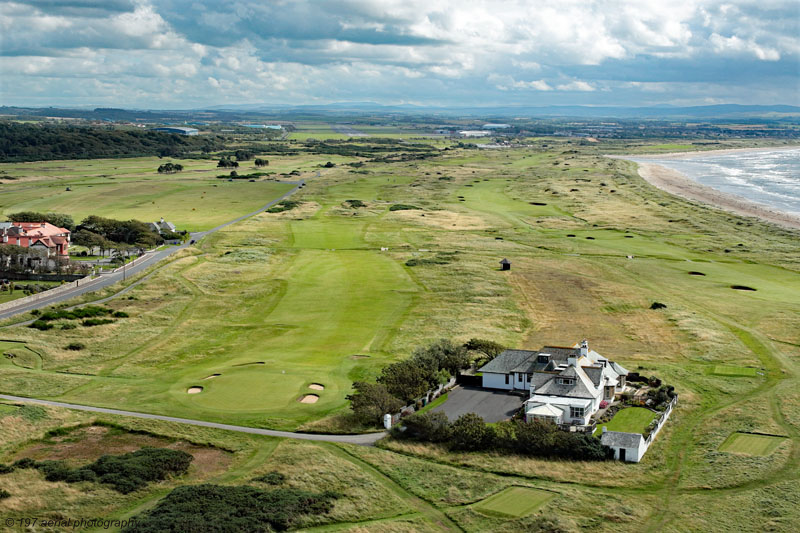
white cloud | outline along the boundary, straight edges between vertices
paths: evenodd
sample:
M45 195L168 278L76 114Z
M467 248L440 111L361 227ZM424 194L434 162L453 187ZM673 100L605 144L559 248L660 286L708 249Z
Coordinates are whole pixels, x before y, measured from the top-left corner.
M567 83L558 85L557 89L561 91L573 91L589 92L597 90L592 85L584 81L577 80Z
M796 30L796 6L790 1L688 0L677 3L625 0L562 0L556 4L542 0L404 0L276 3L251 0L139 0L114 3L113 8L38 8L44 3L20 0L3 4L0 86L7 101L23 101L28 95L47 90L43 77L63 82L53 84L52 97L84 97L113 98L120 94L123 102L151 103L157 98L182 103L245 99L283 101L357 99L484 102L488 99L523 98L535 90L543 98L600 98L607 91L625 91L627 104L632 93L656 95L686 75L700 81L710 71L709 83L728 77L730 86L753 92L757 81L740 75L744 65L760 67L759 85L779 84L771 94L789 95L789 104L797 100L796 87L788 86L787 74L795 74L800 45ZM163 76L177 80L167 88L156 83Z

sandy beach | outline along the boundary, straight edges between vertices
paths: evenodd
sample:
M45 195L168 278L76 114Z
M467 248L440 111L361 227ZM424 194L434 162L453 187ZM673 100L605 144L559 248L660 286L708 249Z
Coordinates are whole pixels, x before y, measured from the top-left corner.
M728 194L700 184L694 181L677 171L657 164L638 162L638 171L640 176L652 185L671 194L690 200L706 204L740 215L758 218L767 222L791 229L800 230L800 217L792 214L773 209L767 206L753 202L739 196ZM770 148L721 150L705 152L689 152L666 154L620 156L612 155L606 157L625 159L632 157L639 159L682 159L694 157L700 154L716 154L759 151L767 151L799 148L795 146Z

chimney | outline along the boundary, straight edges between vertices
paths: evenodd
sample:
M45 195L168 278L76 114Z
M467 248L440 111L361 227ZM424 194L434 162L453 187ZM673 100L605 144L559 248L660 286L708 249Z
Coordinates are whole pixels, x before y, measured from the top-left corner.
M576 367L577 365L577 358L573 356L567 358L567 362L568 366Z
M580 353L582 357L588 357L588 343L586 339L584 339L581 343L580 349Z

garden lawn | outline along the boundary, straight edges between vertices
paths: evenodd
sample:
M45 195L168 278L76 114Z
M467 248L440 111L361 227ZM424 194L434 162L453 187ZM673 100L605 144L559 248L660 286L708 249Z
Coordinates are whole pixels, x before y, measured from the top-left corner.
M531 513L555 497L555 494L547 491L523 487L514 486L506 489L481 501L473 506L474 509L485 514L492 515L501 515L511 518L518 518L523 517Z
M654 412L644 408L638 407L628 407L622 409L615 414L611 421L607 423L598 425L594 433L597 436L601 436L602 428L604 426L610 431L634 433L643 433L646 428L658 415Z
M751 455L766 456L774 452L777 448L787 438L774 435L756 434L737 432L730 435L719 447L719 451L733 453L741 453Z

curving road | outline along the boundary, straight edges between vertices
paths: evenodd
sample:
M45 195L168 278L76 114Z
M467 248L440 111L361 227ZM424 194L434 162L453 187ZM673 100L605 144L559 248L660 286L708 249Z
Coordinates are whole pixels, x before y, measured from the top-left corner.
M153 414L61 402L0 394L0 399L4 399L19 402L66 408L84 411L125 416L184 424L245 433L275 437L328 442L353 444L367 446L371 446L377 441L386 436L386 432L350 435L314 434L271 430L197 420Z
M152 266L180 250L190 246L187 242L181 245L168 247L162 250L147 253L135 263L113 272L104 274L77 287L48 297L44 297L33 302L24 303L1 312L0 313L0 320L8 318L43 307L56 304L84 294L100 290L119 282ZM297 182L282 182L296 185L291 190L257 210L239 217L207 231L191 233L190 240L198 241L204 237L235 223L258 214L290 196L300 189L305 184L304 180Z

